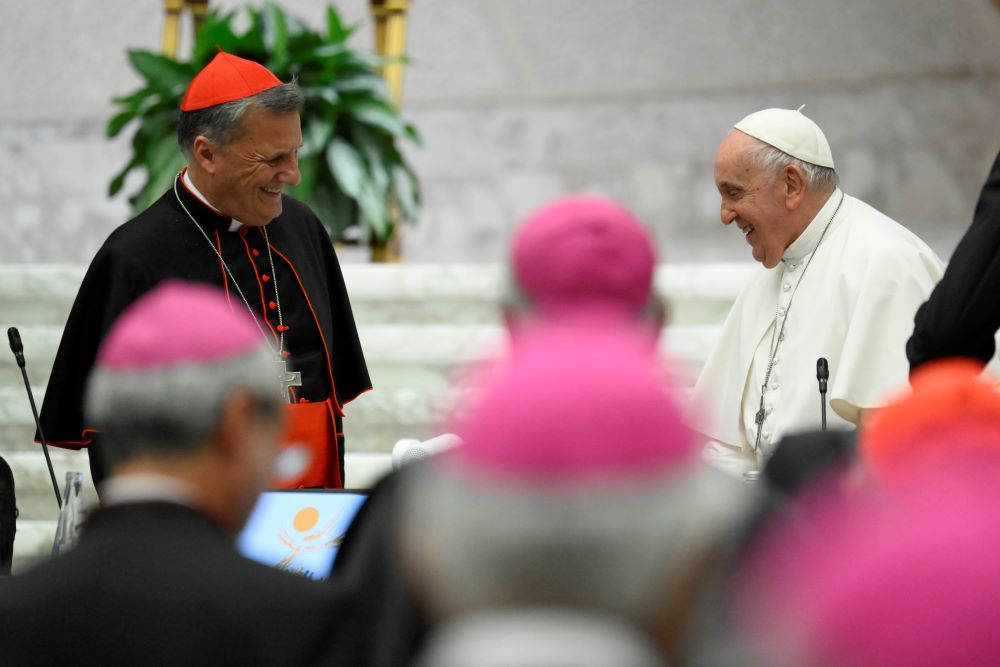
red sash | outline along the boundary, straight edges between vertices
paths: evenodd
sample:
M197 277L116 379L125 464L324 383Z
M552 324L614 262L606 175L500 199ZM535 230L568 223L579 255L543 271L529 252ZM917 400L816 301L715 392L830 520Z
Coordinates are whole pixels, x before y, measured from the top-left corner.
M311 487L342 488L343 484L339 473L339 457L337 436L332 403L329 398L327 401L289 404L285 406L285 429L279 446L280 450L292 446L303 447L311 456L309 466L300 478L294 481L275 484L275 488L296 488Z

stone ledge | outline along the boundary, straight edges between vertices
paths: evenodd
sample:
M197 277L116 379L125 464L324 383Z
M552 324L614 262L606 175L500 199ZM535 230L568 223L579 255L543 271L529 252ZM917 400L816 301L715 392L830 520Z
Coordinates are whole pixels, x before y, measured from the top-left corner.
M458 368L502 350L506 339L502 327L486 325L376 325L361 328L362 341L377 390L363 395L348 407L348 413L354 422L377 423L410 422L422 424L440 415L442 409L454 398L453 377ZM11 444L13 449L30 448L34 432L32 416L20 375L11 355L0 355L0 381L0 417L2 444ZM661 352L678 364L683 375L692 382L721 332L720 325L678 325L665 328L660 344ZM45 349L58 338L59 331L57 327L41 326L24 329L24 334L34 336L36 349ZM46 387L39 383L32 386L36 402L40 406ZM41 369L52 363L39 352L38 360L29 366Z
M343 264L345 280L359 323L416 322L494 322L504 274L500 265L432 264ZM44 324L63 326L85 271L85 266L73 264L31 264L0 266L0 309L6 322L21 326ZM697 264L663 264L656 270L657 289L674 304L674 321L705 322L704 314L699 314L699 304L710 306L708 315L715 319L719 305L728 306L757 265L752 263L701 263ZM687 320L690 315L700 319Z
M35 451L20 451L4 455L5 459L11 467L15 483L15 493L21 520L57 520L59 509L52 488L44 456L40 446L35 446ZM76 451L50 447L49 451L60 492L64 489L66 473L70 471L84 472L85 482L83 493L87 505L96 503L97 494L90 476L89 457L85 451Z
M16 527L13 555L12 572L18 574L51 556L51 551L57 525L57 520L30 520L18 519Z

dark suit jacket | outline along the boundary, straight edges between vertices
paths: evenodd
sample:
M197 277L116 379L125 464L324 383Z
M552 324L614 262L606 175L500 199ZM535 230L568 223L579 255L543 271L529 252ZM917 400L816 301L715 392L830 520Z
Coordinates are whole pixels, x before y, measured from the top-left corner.
M396 532L399 512L400 486L415 467L427 464L422 461L412 463L383 477L374 487L346 532L333 567L330 583L336 585L350 585L360 603L354 607L355 620L360 627L352 653L362 658L358 664L367 667L400 667L410 664L427 636L429 621L417 604L406 582L400 559Z
M231 539L206 517L190 509L165 503L118 506L94 512L76 549L20 575L0 581L0 665L273 665L356 664L352 657L338 652L339 640L353 635L343 593L336 587L281 572L240 557Z
M980 195L971 225L955 249L942 279L916 314L914 331L905 348L912 372L921 364L935 359L957 356L975 358L987 364L995 352L994 334L1000 327L1000 155L998 155Z

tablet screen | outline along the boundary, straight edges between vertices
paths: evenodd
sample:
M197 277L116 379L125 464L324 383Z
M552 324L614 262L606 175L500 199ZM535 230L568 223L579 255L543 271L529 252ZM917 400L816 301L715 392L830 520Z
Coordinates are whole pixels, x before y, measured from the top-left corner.
M324 579L329 576L343 536L367 495L361 491L327 490L274 490L262 493L244 528L237 538L237 549L245 556L270 566L314 579Z

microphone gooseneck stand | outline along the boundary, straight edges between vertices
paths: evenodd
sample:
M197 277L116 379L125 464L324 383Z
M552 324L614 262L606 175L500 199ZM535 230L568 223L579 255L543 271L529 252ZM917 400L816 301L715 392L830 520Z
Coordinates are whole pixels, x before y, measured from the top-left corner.
M7 332L11 349L22 374L34 419L38 432L51 481L58 505L62 510L62 501L48 449L47 443L42 430L33 394L27 374L22 342L17 327L10 327Z

